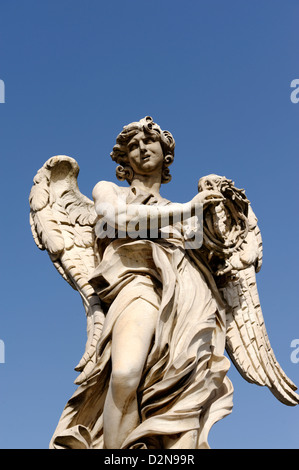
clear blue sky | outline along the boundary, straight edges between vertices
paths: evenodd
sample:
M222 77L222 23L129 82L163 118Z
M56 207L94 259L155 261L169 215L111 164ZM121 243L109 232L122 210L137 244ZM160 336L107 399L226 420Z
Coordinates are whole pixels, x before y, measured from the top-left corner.
M173 181L163 187L163 194L174 202L189 201L196 193L198 178L215 172L233 179L237 187L244 187L259 221L264 243L264 265L258 276L259 291L269 337L278 360L292 380L299 386L299 363L292 363L290 342L299 337L298 294L298 192L299 105L290 101L290 82L299 77L299 38L298 25L299 5L297 0L151 0L106 1L98 0L0 0L0 77L5 83L5 104L0 104L1 206L1 300L0 337L5 343L5 363L0 365L0 448L46 448L65 404L75 390L75 366L83 353L86 336L85 315L78 294L59 276L46 254L35 246L30 232L28 195L36 172L50 156L64 154L75 157L80 166L79 184L82 192L90 198L93 186L102 179L116 182L115 167L109 156L116 136L125 124L150 114L164 129L171 130L176 140L176 157L171 169ZM299 407L290 408L280 404L268 390L246 383L232 365L229 375L235 388L233 413L212 428L209 441L212 448L299 448Z

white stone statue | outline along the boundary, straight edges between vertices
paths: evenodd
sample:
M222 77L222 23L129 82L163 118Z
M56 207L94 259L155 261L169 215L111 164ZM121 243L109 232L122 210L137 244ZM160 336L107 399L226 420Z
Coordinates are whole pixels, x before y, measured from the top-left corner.
M279 400L288 405L296 405L299 401L295 386L279 366L269 342L259 301L255 273L259 271L262 261L262 243L257 221L243 190L237 189L232 181L218 175L210 175L199 179L198 193L191 201L184 204L172 203L160 196L160 184L170 181L169 166L173 162L175 142L171 134L162 130L149 116L122 128L110 157L118 164L117 177L130 183L128 187L122 187L110 182L100 181L93 190L93 202L80 193L77 183L79 168L77 162L68 156L56 156L48 160L35 176L30 196L30 216L33 235L38 248L47 251L54 265L66 281L79 292L85 308L87 321L87 340L85 353L76 368L80 373L76 381L78 388L66 405L50 444L50 448L149 449L191 449L208 448L208 433L213 424L231 412L233 387L226 374L231 362L224 356L225 348L241 375L249 382L268 387Z

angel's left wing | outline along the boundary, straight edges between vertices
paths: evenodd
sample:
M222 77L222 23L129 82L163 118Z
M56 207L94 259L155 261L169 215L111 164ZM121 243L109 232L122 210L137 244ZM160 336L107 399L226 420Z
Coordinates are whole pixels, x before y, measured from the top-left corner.
M36 174L29 198L30 206L30 221L33 237L39 249L47 251L53 264L62 276L81 296L86 313L87 321L87 341L84 355L76 368L80 373L75 382L79 384L83 381L88 373L94 366L97 342L100 336L104 319L104 314L98 297L88 280L98 260L94 251L94 227L96 219L96 215L93 202L81 193L78 187L77 180L79 169L77 162L73 158L61 155L50 158Z
M220 291L227 304L227 321L226 350L240 374L249 382L268 387L275 396L283 403L289 405L295 405L299 403L299 395L295 392L297 388L286 375L277 361L268 337L260 304L256 281L256 273L260 270L262 262L262 241L256 218L243 190L237 189L231 180L215 175L210 175L199 180L199 190L210 189L217 189L224 195L224 201L216 205L211 204L207 209L204 215L205 222L203 248L207 262L213 274Z

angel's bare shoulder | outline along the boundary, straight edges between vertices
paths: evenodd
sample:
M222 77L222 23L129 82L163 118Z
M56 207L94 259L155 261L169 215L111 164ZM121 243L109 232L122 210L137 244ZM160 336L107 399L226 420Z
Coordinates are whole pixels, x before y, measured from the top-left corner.
M110 202L110 203L117 198L122 196L126 190L126 188L121 187L114 183L109 181L102 180L97 183L93 189L92 194L93 199L95 203L102 202Z

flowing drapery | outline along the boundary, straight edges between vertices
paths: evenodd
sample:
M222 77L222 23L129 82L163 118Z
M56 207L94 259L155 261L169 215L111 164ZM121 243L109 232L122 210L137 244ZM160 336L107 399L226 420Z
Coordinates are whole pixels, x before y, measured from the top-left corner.
M85 382L80 385L65 407L50 444L50 448L103 448L103 411L111 370L111 342L114 323L131 302L140 297L156 306L159 311L153 340L144 369L138 392L140 423L127 437L121 448L165 448L168 436L178 438L189 431L197 431L196 448L208 448L208 432L214 423L232 411L232 386L226 375L230 363L224 355L226 331L225 322L225 310L213 279L194 254L186 251L182 240L114 239L106 248L101 261L90 281L107 309L107 314L97 352L98 359L94 369Z

